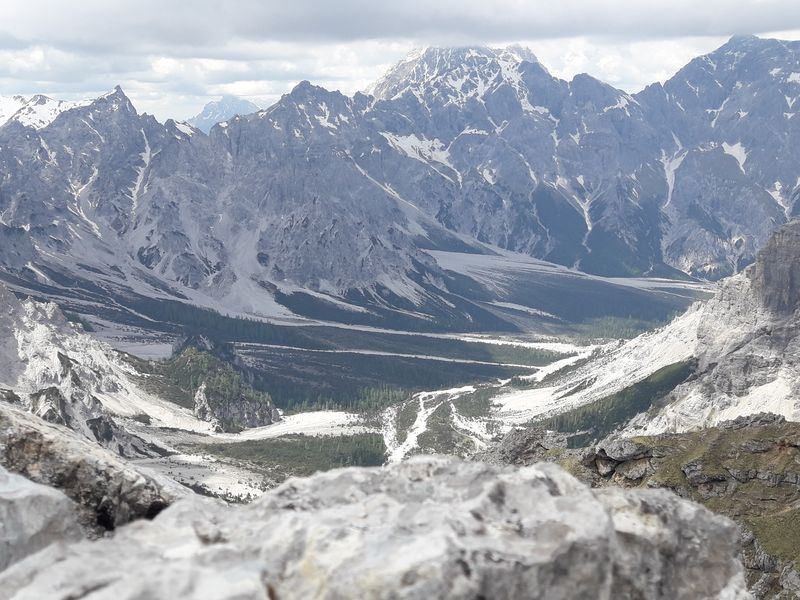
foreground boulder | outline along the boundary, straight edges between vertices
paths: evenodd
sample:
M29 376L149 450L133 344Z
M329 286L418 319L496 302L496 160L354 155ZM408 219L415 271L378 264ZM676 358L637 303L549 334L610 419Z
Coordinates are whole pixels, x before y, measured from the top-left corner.
M191 493L188 489L154 472L138 467L116 454L59 425L49 423L21 409L0 402L0 465L35 482L57 488L77 503L78 516L87 533L100 533L135 519L152 517L169 504Z
M120 528L112 538L66 546L56 545L0 574L0 597L19 600L47 598L138 599L304 599L308 598L477 599L670 599L746 599L742 567L737 558L737 528L726 519L664 491L591 490L555 465L541 464L516 470L443 458L424 457L386 468L351 468L290 481L248 506L229 507L213 500L196 497L177 502L152 521L140 521Z
M9 473L0 466L0 571L28 555L36 552L55 542L75 541L81 538L81 531L75 516L74 504L63 494L52 488L34 483L21 476Z

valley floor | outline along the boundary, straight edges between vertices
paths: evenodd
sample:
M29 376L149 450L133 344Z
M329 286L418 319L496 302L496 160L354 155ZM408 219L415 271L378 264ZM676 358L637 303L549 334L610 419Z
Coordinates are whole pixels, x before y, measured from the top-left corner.
M169 456L140 460L139 464L154 470L198 491L235 500L248 500L292 475L348 464L396 462L415 454L441 453L465 455L485 447L493 439L526 420L526 405L532 390L516 389L539 385L548 376L582 362L594 353L617 344L581 344L569 341L526 341L507 337L446 336L460 342L545 352L548 357L541 366L482 361L464 361L440 356L418 355L414 357L427 361L479 363L515 367L517 375L474 382L454 387L415 392L381 410L311 410L287 413L276 423L235 433L214 432L207 422L197 419L188 408L155 398L137 399L136 409L155 417L154 422L147 425L131 420L125 426L138 435L170 449ZM320 457L323 446L330 446L332 456ZM124 414L126 407L117 406L115 412ZM386 353L392 357L403 353Z

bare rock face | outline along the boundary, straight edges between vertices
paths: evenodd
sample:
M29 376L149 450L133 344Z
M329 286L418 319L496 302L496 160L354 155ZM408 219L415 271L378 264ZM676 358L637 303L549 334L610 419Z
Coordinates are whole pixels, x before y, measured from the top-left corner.
M250 398L243 394L230 398L226 398L203 383L198 389L194 398L194 414L201 420L211 422L215 430L219 432L237 432L243 429L268 425L280 420L280 414L273 404L256 398Z
M63 312L53 303L42 303L31 300L20 300L0 283L0 400L20 407L48 422L63 425L87 439L124 457L133 458L151 457L157 454L144 440L129 432L113 418L105 403L118 397L131 398L137 394L130 367L121 361L111 348L68 322Z
M67 497L53 488L31 482L25 478L8 472L0 466L0 572L10 565L44 548L54 542L76 541L82 537L80 528L75 517L75 506Z
M536 462L549 460L551 450L567 448L567 436L556 432L534 427L512 429L496 444L490 446L486 449L475 454L472 459L492 464L507 465L529 465Z
M751 274L755 290L764 306L779 314L793 313L800 305L800 221L794 221L775 232L766 245L759 253Z
M77 510L81 523L89 533L111 529L135 519L153 517L166 506L191 492L178 484L145 469L139 468L117 455L58 425L48 423L22 410L0 403L0 464L38 483L58 488L79 505Z
M0 599L83 598L123 600L136 598L227 599L299 598L472 599L671 599L748 599L737 554L737 529L730 521L664 491L591 490L554 465L542 464L515 470L445 458L422 457L392 467L343 469L289 482L248 506L234 507L197 497L178 502L150 522L140 521L120 529L113 538L54 546L0 574Z

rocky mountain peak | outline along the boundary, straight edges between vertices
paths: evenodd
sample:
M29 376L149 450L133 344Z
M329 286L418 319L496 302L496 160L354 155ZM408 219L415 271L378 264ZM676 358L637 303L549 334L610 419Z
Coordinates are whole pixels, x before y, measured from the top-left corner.
M312 100L325 95L338 94L338 92L331 92L320 86L314 84L307 80L303 80L294 87L289 94L289 97L296 100Z
M755 292L766 308L782 314L791 313L800 308L800 220L794 220L774 233L765 246L758 254L751 272Z
M409 90L417 94L432 91L462 100L472 96L481 96L487 91L505 82L515 84L519 78L519 66L524 62L539 64L531 49L518 45L512 45L505 48L492 48L481 46L449 47L430 47L412 52L388 71L386 75L369 89L369 93L380 99L389 99L397 97Z
M101 96L92 102L92 106L111 108L113 110L117 110L121 109L134 115L138 114L135 108L130 100L124 92L121 86L117 85L112 91Z
M777 40L766 38L761 38L755 35L749 34L737 34L730 37L727 43L720 48L717 52L733 49L750 49L761 46L766 46L775 44Z
M512 44L499 50L502 55L507 55L516 58L519 62L525 61L533 63L539 63L538 59L529 47L518 44Z

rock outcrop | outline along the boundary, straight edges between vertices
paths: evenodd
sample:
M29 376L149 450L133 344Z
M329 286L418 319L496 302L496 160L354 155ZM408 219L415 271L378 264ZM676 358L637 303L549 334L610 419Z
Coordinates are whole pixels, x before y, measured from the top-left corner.
M721 283L714 297L697 309L696 336L692 353L698 360L697 375L677 387L651 410L632 421L627 430L629 435L691 430L698 427L716 424L765 411L782 415L789 420L800 421L800 315L796 311L800 304L800 221L795 220L777 231L758 255L755 264L740 274Z
M800 225L794 223L776 231L759 254L750 274L753 283L754 291L763 306L779 314L790 314L800 308Z
M762 413L741 417L704 431L636 438L632 440L608 440L585 451L566 451L555 460L569 466L573 473L594 486L614 486L644 488L667 488L738 521L743 529L742 544L748 582L757 598L796 598L800 593L800 577L796 564L800 551L797 524L800 512L800 424L788 422L780 415Z
M543 464L517 470L451 459L423 457L390 467L367 469L351 468L290 481L252 504L236 508L198 497L178 502L150 522L141 521L119 529L112 538L51 547L0 574L0 597L21 600L49 597L126 600L135 598L226 599L374 598L411 599L433 598L552 599L747 599L737 551L737 528L728 520L664 491L591 490L554 465Z
M132 416L130 406L145 394L133 383L136 372L119 358L112 349L68 321L58 305L19 299L0 282L0 400L24 409L48 422L65 426L85 438L120 455L132 458L157 456L156 449L118 424L111 413Z
M469 457L473 460L501 465L528 465L547 460L560 450L567 447L567 439L566 435L536 427L513 428L497 442Z
M542 450L542 439L558 439L558 434L534 428L513 431L477 456L493 458L498 464L529 465L538 460L546 460L560 465L594 489L668 489L737 521L742 529L741 544L748 585L756 598L787 600L800 597L800 574L797 569L800 552L800 467L800 423L788 422L783 416L769 413L757 413L736 418L711 428L687 433L629 438L611 437L587 448L568 448L564 443Z
M62 491L77 504L80 522L89 534L99 533L138 518L151 518L175 500L190 494L188 489L149 470L135 467L132 463L63 427L49 423L22 410L0 403L0 463L10 470L23 475L35 482L57 488Z
M247 394L224 395L202 383L194 396L194 414L201 420L210 422L216 432L237 432L243 429L268 425L280 420L280 415L273 403Z
M712 298L697 304L663 328L646 333L617 346L606 345L585 363L549 376L527 416L542 427L584 436L580 444L603 438L619 429L627 436L689 431L765 411L782 415L787 419L800 422L800 220L794 220L778 230L757 257L756 262L741 273L719 283Z
M34 483L23 477L8 472L0 466L0 571L31 554L35 553L53 543L77 541L83 536L75 516L75 506L65 495L50 487Z

